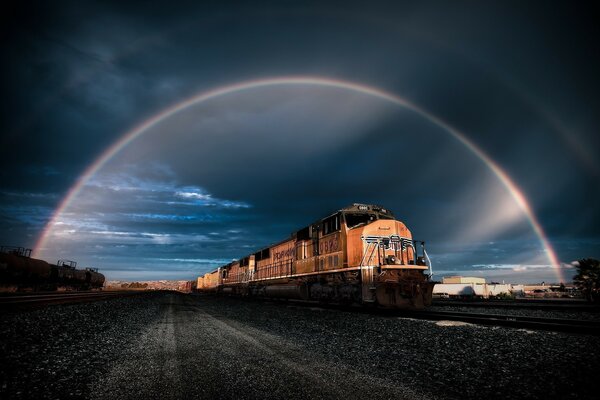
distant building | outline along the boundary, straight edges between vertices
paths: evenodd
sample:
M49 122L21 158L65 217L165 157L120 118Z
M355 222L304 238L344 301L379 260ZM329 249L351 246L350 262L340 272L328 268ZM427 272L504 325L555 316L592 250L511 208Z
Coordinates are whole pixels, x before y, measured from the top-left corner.
M502 295L502 294L515 296L519 297L524 295L524 289L523 285L509 284L501 284L495 283L487 284L484 278L474 277L451 276L442 278L442 283L434 285L433 294L435 298L467 298L472 297L487 298Z
M443 277L442 279L442 283L445 284L485 284L486 282L484 278L472 277L455 276L452 276L448 277Z

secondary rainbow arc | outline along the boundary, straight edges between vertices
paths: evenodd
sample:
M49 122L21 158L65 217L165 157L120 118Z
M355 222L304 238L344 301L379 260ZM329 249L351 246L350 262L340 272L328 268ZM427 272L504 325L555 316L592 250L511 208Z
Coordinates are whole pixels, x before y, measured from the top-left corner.
M564 281L560 268L560 263L542 227L523 193L505 171L495 162L478 146L462 133L441 119L407 100L393 93L374 87L349 81L328 78L307 76L286 76L245 81L220 87L215 89L202 92L163 110L135 127L126 133L95 160L77 179L55 211L40 236L34 248L34 256L38 256L50 236L52 228L90 178L97 172L111 159L130 143L153 126L181 111L191 106L217 97L262 87L281 85L309 85L350 90L385 100L414 112L446 131L462 144L485 164L499 180L509 193L524 214L543 247L549 262L554 268L559 281Z

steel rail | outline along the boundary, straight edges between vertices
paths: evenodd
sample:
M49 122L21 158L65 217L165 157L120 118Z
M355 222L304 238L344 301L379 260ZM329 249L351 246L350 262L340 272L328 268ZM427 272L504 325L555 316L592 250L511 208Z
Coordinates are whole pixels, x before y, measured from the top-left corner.
M398 312L398 316L418 319L435 320L450 320L483 325L501 326L521 329L540 330L584 334L588 334L600 336L600 320L594 320L565 319L557 318L549 318L495 314L489 314L422 310L416 311L406 311Z
M554 301L534 300L512 301L487 300L475 301L441 300L434 299L432 305L438 307L455 307L478 308L495 308L541 310L579 311L592 312L600 312L600 306L596 304L591 304L581 301L564 301L560 300Z

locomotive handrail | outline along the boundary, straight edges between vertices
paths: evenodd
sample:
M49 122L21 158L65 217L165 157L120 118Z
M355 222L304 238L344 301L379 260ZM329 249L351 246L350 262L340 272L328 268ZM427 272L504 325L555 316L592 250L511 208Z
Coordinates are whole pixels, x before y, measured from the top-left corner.
M424 248L423 246L423 249L424 255L427 261L427 264L429 268L429 274L430 280L433 275L433 273L431 261L428 255L428 254Z

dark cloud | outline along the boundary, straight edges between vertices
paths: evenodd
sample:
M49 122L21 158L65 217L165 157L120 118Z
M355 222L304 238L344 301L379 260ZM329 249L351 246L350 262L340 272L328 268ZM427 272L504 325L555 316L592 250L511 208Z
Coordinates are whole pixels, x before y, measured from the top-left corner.
M0 243L33 245L53 211L86 167L125 132L157 112L203 90L249 79L295 74L324 76L366 83L399 93L462 131L505 169L527 196L562 261L598 255L600 175L598 120L598 55L593 38L598 36L597 15L585 4L504 2L499 4L472 2L346 4L297 2L227 5L219 3L58 2L14 2L7 5L2 17L4 68L1 85L6 100L0 125ZM101 170L64 214L63 237L47 250L48 257L68 254L122 276L137 277L155 270L155 276L189 277L218 263L279 239L314 219L353 201L383 203L408 224L419 238L427 239L435 259L445 271L482 264L544 264L539 243L524 217L490 170L442 130L415 114L367 96L336 89L285 87L258 89L228 96L194 107L167 120L129 146Z

